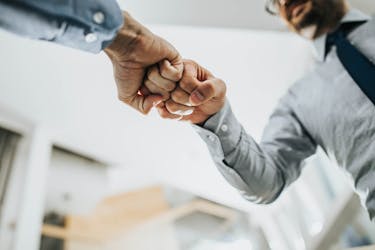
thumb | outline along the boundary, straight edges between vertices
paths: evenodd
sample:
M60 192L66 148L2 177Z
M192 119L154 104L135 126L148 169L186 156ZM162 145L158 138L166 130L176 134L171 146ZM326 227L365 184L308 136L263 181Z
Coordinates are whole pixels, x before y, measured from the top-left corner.
M215 79L210 79L203 82L192 92L189 99L190 103L194 106L198 106L205 103L213 98L225 95L225 85L223 81L219 79L213 78Z
M141 95L137 95L133 100L131 104L129 104L144 114L148 114L151 110L152 108L156 106L161 102L163 101L163 97L159 95L150 95L146 97Z

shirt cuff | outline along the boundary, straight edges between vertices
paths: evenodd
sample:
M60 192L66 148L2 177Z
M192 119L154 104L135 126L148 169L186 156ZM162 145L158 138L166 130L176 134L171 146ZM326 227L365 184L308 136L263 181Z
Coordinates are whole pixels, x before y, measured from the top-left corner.
M82 50L97 53L109 45L116 36L124 21L123 14L116 1L99 1L95 0L87 1L69 1L49 0L42 1L20 0L18 1L0 1L0 26L9 31L29 38L49 41Z
M50 41L69 47L89 52L94 53L99 53L111 43L117 34L117 30L105 31L103 30L99 31L93 30L89 30L79 26L75 25L71 25L68 23L63 23L63 27L65 24L64 32L59 36Z
M59 36L52 40L57 43L74 48L75 48L93 53L98 53L108 46L113 41L117 34L119 29L123 26L124 20L122 13L120 9L113 8L109 10L104 9L90 12L91 16L84 17L87 19L87 25L78 23L73 23L68 20L64 20L62 24L64 32Z
M240 141L241 133L242 128L240 124L237 120L232 111L228 99L226 101L223 108L217 113L206 121L203 127L196 126L199 132L199 128L208 130L215 134L218 138L220 142L224 156L228 156L232 152L234 151ZM212 138L208 138L208 139L212 141Z
M237 121L232 112L227 100L222 110L207 120L203 126L192 125L201 138L204 140L215 164L222 175L232 187L236 188L244 198L250 201L257 201L258 197L250 195L255 193L246 183L238 173L237 171L230 166L228 164L225 160L226 155L228 155L234 150L240 139L242 127Z

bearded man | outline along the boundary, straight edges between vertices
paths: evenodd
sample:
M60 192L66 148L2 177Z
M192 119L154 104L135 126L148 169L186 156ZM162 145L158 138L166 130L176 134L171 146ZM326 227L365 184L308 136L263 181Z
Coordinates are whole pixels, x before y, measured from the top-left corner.
M280 100L269 120L260 143L247 134L232 112L228 101L225 97L225 84L205 69L194 62L186 61L184 75L177 88L171 94L171 98L157 107L162 117L190 121L208 146L211 155L219 170L230 184L239 190L246 199L259 203L269 203L275 200L285 188L299 177L305 159L316 153L317 146L321 147L331 159L348 172L352 178L356 189L367 209L371 220L375 217L375 67L375 20L357 10L351 9L345 0L268 0L266 11L280 16L292 31L312 40L319 56L314 70L295 83ZM153 67L149 73L145 85L153 94L157 89L157 83L165 83L168 79L162 77L163 71Z

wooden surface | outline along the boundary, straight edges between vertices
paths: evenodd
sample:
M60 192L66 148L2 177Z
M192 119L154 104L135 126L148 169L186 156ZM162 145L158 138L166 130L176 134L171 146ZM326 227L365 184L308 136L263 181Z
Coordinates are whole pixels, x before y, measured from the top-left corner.
M225 223L217 230L220 231L233 221L236 217L235 212L231 209L203 200L194 200L188 203L178 207L170 208L166 201L161 187L153 187L133 192L107 198L98 204L97 208L90 214L86 216L66 216L66 228L50 225L43 225L42 232L43 235L55 238L64 239L68 245L73 241L81 241L87 244L100 245L114 240L119 237L122 237L128 233L140 231L152 225L161 225L175 220L193 212L201 212L217 216L225 219Z
M56 238L80 240L91 242L102 242L114 237L120 232L124 232L124 230L130 229L143 222L147 221L163 212L168 211L169 207L164 197L163 190L159 187L152 187L116 196L110 197L100 202L94 211L86 216L78 216L72 215L66 217L66 227L63 228L51 225L44 225L42 229L43 236L44 235Z
M347 250L375 250L375 245L370 246L357 248L353 248Z

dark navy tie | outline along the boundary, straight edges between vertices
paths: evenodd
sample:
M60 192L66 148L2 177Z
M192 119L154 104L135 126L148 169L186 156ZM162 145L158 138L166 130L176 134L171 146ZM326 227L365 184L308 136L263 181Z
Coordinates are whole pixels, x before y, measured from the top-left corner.
M375 106L375 65L364 55L355 47L350 43L346 37L346 32L344 24L339 29L332 33L328 35L327 40L327 52L333 44L336 46L337 55L340 60L342 64L354 81L372 102Z

